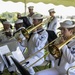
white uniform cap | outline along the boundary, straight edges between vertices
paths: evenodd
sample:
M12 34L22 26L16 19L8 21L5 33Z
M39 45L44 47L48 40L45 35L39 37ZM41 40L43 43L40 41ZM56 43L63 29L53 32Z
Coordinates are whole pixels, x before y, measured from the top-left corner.
M29 6L28 9L33 9L35 7L33 6Z
M39 14L34 14L32 18L35 19L43 19L43 15Z
M7 21L5 21L4 20L3 25L9 25L11 24Z
M53 8L47 11L51 12L56 13L54 12L56 11L55 10Z
M75 25L73 21L67 20L59 24L62 25L57 29L67 28L71 28L75 27Z
M23 20L19 19L14 23L16 24L23 23Z

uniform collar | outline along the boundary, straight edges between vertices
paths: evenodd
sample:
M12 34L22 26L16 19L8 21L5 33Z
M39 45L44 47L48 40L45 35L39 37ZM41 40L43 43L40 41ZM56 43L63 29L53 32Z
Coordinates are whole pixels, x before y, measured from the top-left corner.
M44 29L40 29L36 31L38 32L36 33L42 33L40 32L44 31Z
M74 39L70 41L70 42L66 45L70 48L75 45L75 39Z

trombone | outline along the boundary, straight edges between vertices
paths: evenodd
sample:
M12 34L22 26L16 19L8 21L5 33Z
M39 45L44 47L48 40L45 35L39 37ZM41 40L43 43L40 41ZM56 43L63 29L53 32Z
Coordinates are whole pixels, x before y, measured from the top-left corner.
M36 52L31 56L29 57L25 60L19 63L23 64L29 59L34 56L43 49L47 48L48 46L49 48L49 53L54 56L54 58L58 59L61 55L61 48L74 38L75 38L75 35L73 35L73 36L69 38L69 39L62 43L57 46L55 45L53 45L53 41L54 43L57 39L57 38L45 46L41 49ZM23 27L18 30L20 31L21 30L24 36L30 37L29 36L29 35L32 31L40 26L42 26L44 24L48 23L48 22L50 18L51 17L48 18L41 23L36 26L35 26L31 28L31 27L27 29L23 28Z
M48 18L46 19L41 23L36 26L33 25L29 27L26 29L23 27L19 28L14 34L14 36L17 32L21 31L24 36L28 38L29 38L29 35L32 31L41 26L44 24L47 24L49 21L50 17L46 17Z
M43 58L47 56L49 53L48 51L47 53L44 54L46 55L44 55L39 59L35 62L33 63L28 67L27 68L27 69L34 65L35 64Z
M60 58L61 56L61 48L69 42L74 38L75 38L75 35L74 35L69 38L69 39L62 43L57 46L52 44L59 38L57 38L48 44L38 51L36 52L25 60L21 62L20 63L20 64L24 64L26 61L34 56L43 49L47 48L48 47L49 47L49 51L45 54L47 55L50 54L56 59ZM34 65L35 63L42 59L45 55L31 65L30 66ZM29 68L29 67L28 66L28 68Z
M35 61L37 62L35 62L28 67L27 66L27 70L29 68L40 60L45 56L49 55L47 54L52 54L50 55L54 56L55 59L58 59L61 55L61 48L69 42L74 38L75 38L75 35L74 35L69 38L69 39L62 43L57 46L52 44L59 38L57 38L51 42L49 43L41 49L29 57L25 60L19 63L20 64L22 65L26 63L28 59L29 59L34 56L43 49L47 48L48 47L49 47L49 51L47 51L47 53L39 59L37 60Z
M29 57L23 61L19 63L22 64L23 64L28 60L34 56L43 49L47 48L49 45L53 43L56 39L54 40L42 48ZM46 55L48 55L49 52L48 51ZM43 58L45 56L44 54ZM41 57L41 59L42 59L42 58Z

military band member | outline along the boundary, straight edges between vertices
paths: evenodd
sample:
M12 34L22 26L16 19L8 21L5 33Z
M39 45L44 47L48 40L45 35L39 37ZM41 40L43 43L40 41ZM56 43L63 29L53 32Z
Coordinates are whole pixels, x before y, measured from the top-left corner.
M21 13L17 13L17 18L23 20L23 27L28 28L30 25L31 27L31 24L28 18L26 17L28 16L21 16Z
M54 14L55 14L55 10L54 9L50 9L49 12L50 17L49 21L47 25L47 31L49 36L48 37L48 42L50 42L56 38L57 38L57 19Z
M39 28L34 28L36 29L32 31L28 39L25 39L28 41L24 44L27 44L24 46L26 46L28 50L27 54L27 58L28 57L32 55L39 50L44 47L47 41L48 35L46 31L46 30L43 29L42 26L37 27ZM26 65L27 67L31 65L31 64L35 62L39 59L44 55L44 49L43 49L40 51L34 56L28 60L26 60L30 62L28 63L30 64ZM36 26L42 22L43 20L43 15L39 14L35 14L33 17L33 22L34 26ZM28 70L29 71L31 75L34 75L35 73L34 69L32 68L35 66L41 65L44 61L44 58L42 58L42 59L30 67Z
M29 6L28 8L29 14L27 15L28 19L31 24L32 25L33 25L33 21L32 16L36 13L33 12L34 8L34 6Z
M50 53L50 60L53 60L55 65L54 66L53 68L47 69L36 73L35 75L67 75L67 69L70 67L75 65L75 59L74 55L75 43L75 39L72 39L72 40L68 42L69 43L65 45L64 43L64 45L60 51L61 51L61 55L59 59L55 59ZM75 24L71 21L67 20L59 24L61 25L59 28L61 31L62 36L60 40L56 40L60 42L59 43L55 43L56 45L57 46L66 41L70 39L69 38L73 36L74 34L74 30ZM67 66L67 64L68 64L68 65Z
M19 46L21 51L24 52L25 50L25 46L24 42L25 38L22 34L21 32L17 35L16 33L15 35L16 37L15 38L17 39L18 43ZM23 27L23 20L19 19L15 22L15 27L14 34L19 28Z
M2 40L0 41L0 46L1 46L1 44L3 44L7 42L11 39L12 36L13 36L13 32L12 29L10 28L10 23L8 21L4 21L2 24L3 24L3 30L0 32L0 39ZM5 66L8 68L8 69L10 73L13 73L14 70L16 70L14 69L14 70L13 69L11 69L12 67L9 68L9 67L7 67L7 66L10 66L8 65L6 66L6 63L5 62L9 63L6 61L6 59L5 59L5 62L4 61L2 58L3 55L0 55L0 72L3 73Z
M23 20L19 19L15 21L15 25L14 26L17 31L20 27L23 27Z
M7 21L4 21L3 24L3 29L0 33L0 41L3 42L8 40L12 37L13 33L12 29L10 27L11 24Z
M50 17L50 21L48 22L47 29L48 30L54 31L56 34L57 26L57 19L54 14L55 14L55 10L54 9L50 9L49 12Z

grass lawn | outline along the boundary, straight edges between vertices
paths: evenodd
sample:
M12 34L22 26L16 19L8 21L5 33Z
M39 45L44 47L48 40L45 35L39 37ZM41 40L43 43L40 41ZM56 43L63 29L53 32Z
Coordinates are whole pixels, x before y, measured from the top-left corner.
M34 69L36 72L42 70L49 68L48 64L45 68L45 66L42 66L34 67ZM5 69L2 75L11 75L7 69ZM14 74L13 72L13 75L17 75L16 71Z
M11 75L7 69L5 70L4 71L2 75ZM13 75L18 75L15 73L13 73Z

